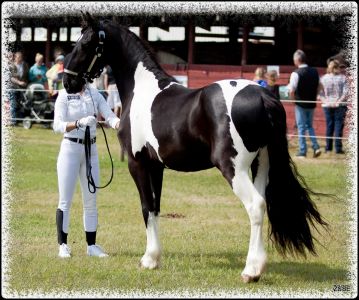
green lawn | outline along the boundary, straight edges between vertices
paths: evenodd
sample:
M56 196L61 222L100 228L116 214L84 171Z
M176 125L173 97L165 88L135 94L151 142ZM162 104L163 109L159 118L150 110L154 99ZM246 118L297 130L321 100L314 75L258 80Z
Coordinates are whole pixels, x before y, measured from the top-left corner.
M264 224L265 241L268 254L268 267L258 283L247 285L241 282L240 273L244 267L249 241L249 222L244 207L234 195L228 184L216 169L193 173L180 173L165 169L160 224L160 235L163 252L161 269L144 271L137 266L145 250L146 238L138 193L127 168L127 162L120 162L119 147L114 130L106 130L114 163L114 179L110 186L98 192L99 217L98 242L111 256L106 259L87 257L85 238L83 230L81 192L78 183L71 212L69 242L73 255L72 259L62 260L57 257L58 249L56 234L55 215L58 200L56 162L62 136L36 125L32 129L14 128L11 141L11 190L12 200L8 202L8 249L7 253L9 267L5 277L8 286L7 293L15 295L43 295L82 294L104 296L139 294L145 296L166 294L171 296L180 295L197 295L202 292L206 295L267 296L300 295L342 297L354 297L357 291L350 277L350 245L349 224L351 216L348 212L350 198L346 181L348 170L344 159L323 155L317 159L296 160L300 172L315 191L336 194L338 199L323 197L315 200L320 211L331 226L330 233L315 234L321 245L317 244L318 256L310 256L306 259L280 256L267 238L267 217ZM110 175L110 164L102 134L99 130L98 135L102 183L106 183ZM181 218L167 218L166 214L178 214ZM349 292L332 290L350 288ZM292 146L290 150L293 154L297 150Z

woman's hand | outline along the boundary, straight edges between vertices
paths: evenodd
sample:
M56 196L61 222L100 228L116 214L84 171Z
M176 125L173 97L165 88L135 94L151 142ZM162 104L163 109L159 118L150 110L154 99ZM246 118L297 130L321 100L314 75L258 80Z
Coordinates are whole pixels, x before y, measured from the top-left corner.
M97 121L95 117L93 116L87 116L89 117L80 118L82 119L78 120L78 126L81 127L91 126L95 125Z
M120 121L118 121L115 126L115 129L118 130L120 126Z

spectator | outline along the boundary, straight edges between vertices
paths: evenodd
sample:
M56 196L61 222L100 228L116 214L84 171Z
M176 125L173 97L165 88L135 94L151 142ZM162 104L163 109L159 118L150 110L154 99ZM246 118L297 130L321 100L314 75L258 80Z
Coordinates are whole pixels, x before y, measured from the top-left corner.
M313 127L313 117L316 103L312 101L316 101L319 87L319 76L317 71L314 67L309 67L306 63L306 54L301 50L296 50L293 56L294 65L298 68L293 72L291 73L289 85L289 94L291 99L298 100L295 104L295 115L299 139L299 150L296 156L299 157L306 157L307 151L306 137L305 136L307 130L308 130L314 153L312 157L317 158L321 153L320 147L315 136L315 131Z
M117 87L116 82L111 68L108 64L106 67L106 71L104 77L104 83L108 96L107 98L107 102L110 107L114 112L117 117L120 117L122 109L122 105L119 93Z
M46 83L47 79L46 75L47 69L45 65L44 64L44 57L42 54L38 53L37 53L35 57L35 64L30 68L29 75L29 82L32 83L38 83L43 85Z
M266 72L266 70L262 67L258 67L255 71L254 76L255 74L253 81L257 82L257 83L263 87L267 87L267 82L265 78Z
M266 88L272 92L276 98L276 99L280 100L279 87L279 85L275 83L278 77L277 71L276 70L272 70L266 74L267 80L267 86Z
M64 55L64 52L62 48L60 47L55 47L54 51L53 52L53 57L54 61L51 61L51 66L53 66L56 62L56 58L61 55Z
M336 138L335 140L335 150L337 154L344 154L342 147L342 142L341 138L343 135L344 122L347 109L347 105L346 101L347 97L347 90L346 78L341 72L340 64L338 60L331 60L328 65L327 72L320 80L320 92L318 96L318 100L322 101L322 106L325 114L326 122L326 137L327 135L325 152L331 152L333 148L333 133Z
M344 69L349 66L348 57L348 51L346 50L341 50L339 53L327 59L327 65L329 65L329 62L333 60L337 60L339 62L340 66L344 68Z
M105 82L104 78L105 78L106 69L105 67L99 77L95 78L91 84L92 87L96 88L105 99L107 98L107 93L105 87Z
M56 57L55 64L46 72L46 76L48 80L48 83L50 94L54 100L56 98L59 90L64 88L63 87L62 80L64 68L64 56L61 54Z
M28 83L28 76L29 68L27 63L23 59L23 55L21 51L17 51L14 55L12 63L10 65L10 89L9 93L10 107L11 119L12 117L11 125L16 125L17 122L14 119L22 117L19 110L21 101L23 100L23 92L25 92L20 89L25 89Z

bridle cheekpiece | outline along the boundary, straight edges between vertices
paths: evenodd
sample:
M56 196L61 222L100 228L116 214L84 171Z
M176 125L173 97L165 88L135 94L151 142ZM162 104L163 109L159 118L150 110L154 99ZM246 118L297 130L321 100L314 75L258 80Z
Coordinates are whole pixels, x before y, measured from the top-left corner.
M100 76L103 70L101 69L96 73L92 75L91 73L92 69L96 62L96 61L102 57L104 45L105 38L106 36L104 31L102 22L100 22L100 29L98 33L99 38L99 42L97 47L96 48L95 54L87 70L82 76L85 80L92 82L92 79L96 78ZM79 76L79 73L73 71L65 68L64 71L65 73L76 76Z

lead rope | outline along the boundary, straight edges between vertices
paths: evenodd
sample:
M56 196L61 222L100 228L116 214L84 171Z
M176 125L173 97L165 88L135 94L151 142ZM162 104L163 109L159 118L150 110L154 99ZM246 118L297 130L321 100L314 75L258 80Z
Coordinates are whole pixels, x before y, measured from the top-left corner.
M108 144L107 139L105 132L101 123L98 123L100 126L104 135L105 140L106 144L111 163L111 176L107 184L101 187L96 185L93 178L91 170L92 169L91 162L91 143L90 130L89 126L86 126L85 132L84 143L85 148L86 168L86 174L88 182L88 188L90 193L95 193L97 189L101 189L106 187L112 182L113 176L113 162L112 158ZM90 88L88 88L93 105L94 109L94 115L96 118L96 113L94 101L91 93ZM91 188L92 186L93 190L91 192Z
M111 154L109 148L106 135L102 125L99 123L100 126L104 134L106 144L111 163L111 176L107 184L103 186L96 186L95 182L92 175L91 156L91 145L90 130L89 126L86 126L84 142L85 149L86 167L86 174L88 182L88 188L90 193L95 193L97 189L101 189L106 187L112 182L113 176L113 162ZM91 189L92 186L92 191Z

